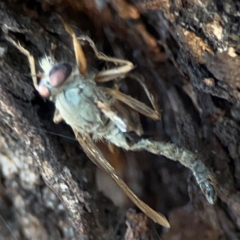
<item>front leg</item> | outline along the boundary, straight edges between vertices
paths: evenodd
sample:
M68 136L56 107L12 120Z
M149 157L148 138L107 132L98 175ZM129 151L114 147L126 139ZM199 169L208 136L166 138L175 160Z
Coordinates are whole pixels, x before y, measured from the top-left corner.
M58 109L55 109L53 120L54 123L57 124L63 121L64 120L61 115Z
M30 70L31 70L31 74L33 82L33 84L36 90L38 91L37 75L36 72L35 60L33 56L32 56L28 50L23 47L22 47L20 43L15 41L11 38L8 36L6 36L6 39L11 43L22 53L28 58Z
M213 174L203 162L201 158L198 154L182 148L177 147L175 144L157 141L153 141L145 139L143 139L129 147L129 150L138 151L145 150L154 154L162 155L174 161L179 161L183 165L191 170L197 182L209 203L214 204L216 200L217 196L215 185L215 179Z

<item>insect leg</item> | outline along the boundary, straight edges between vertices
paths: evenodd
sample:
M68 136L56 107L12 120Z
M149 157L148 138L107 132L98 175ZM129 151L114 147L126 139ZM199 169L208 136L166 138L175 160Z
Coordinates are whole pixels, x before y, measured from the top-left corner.
M130 107L136 111L142 114L155 120L159 120L160 119L160 115L159 112L156 111L149 107L143 103L135 99L130 96L123 93L117 90L103 87L99 87L99 89L102 89L109 94L115 98L113 99L116 99L122 102Z
M55 110L53 120L54 123L57 124L61 122L62 120L63 122L63 119L60 113L56 108Z
M80 40L87 41L92 48L95 54L98 59L115 63L122 64L123 64L123 66L104 71L103 71L96 75L95 81L99 82L104 82L112 80L116 78L117 77L122 77L129 72L134 68L133 64L129 61L111 57L109 57L102 53L97 50L96 46L92 40L87 36L81 36L77 38ZM145 83L142 77L134 75L135 74L129 74L127 75L137 81L141 85L150 101L155 111L159 113L160 116L160 111L158 106L153 96L149 91L147 88Z
M19 42L14 41L13 39L8 36L6 36L6 39L10 42L22 53L28 58L30 68L31 72L32 80L33 80L33 84L36 90L38 90L37 76L36 71L35 60L33 56L32 56L28 50L21 46Z
M179 161L183 165L191 170L197 182L209 203L214 204L216 200L217 195L215 187L214 180L215 179L213 174L203 162L201 158L198 154L182 148L176 146L175 144L157 141L153 141L145 139L143 139L129 147L129 150L136 151L145 150L154 154L162 155L174 161Z
M129 61L116 58L112 57L109 57L102 53L97 50L96 46L92 40L87 36L81 36L77 38L80 40L87 41L92 48L96 56L99 60L107 61L108 62L112 62L116 64L120 64L121 66L107 70L105 70L97 74L95 78L95 81L100 82L105 82L110 81L118 77L123 77L123 76L134 68L134 65Z
M141 86L144 90L144 92L145 92L155 111L156 112L160 115L158 116L162 115L159 113L161 112L156 101L154 97L150 92L147 87L145 81L142 76L134 74L128 74L127 76L137 81Z

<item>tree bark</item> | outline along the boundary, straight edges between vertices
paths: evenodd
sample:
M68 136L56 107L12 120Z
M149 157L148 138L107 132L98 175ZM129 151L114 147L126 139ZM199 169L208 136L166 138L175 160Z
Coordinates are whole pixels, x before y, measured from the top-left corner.
M239 6L238 1L198 0L167 1L157 0L108 1L100 0L84 0L12 1L0 1L0 21L1 29L0 56L0 165L1 169L0 196L0 239L161 239L197 239L240 239L240 198L239 194L240 180L240 151L238 138L240 115L240 78L238 74L240 67ZM57 125L52 122L54 108L53 104L42 99L33 87L27 58L6 40L8 36L20 42L32 53L36 60L47 54L53 53L58 61L66 61L74 64L71 39L64 29L58 15L62 15L66 22L72 26L77 35L84 34L93 39L100 51L107 55L125 59L133 62L136 67L134 72L143 76L149 88L157 100L162 111L162 120L157 122L147 119L141 119L147 137L169 141L193 151L200 151L204 156L205 162L215 174L218 199L215 205L209 205L188 170L181 165L160 156L156 156L146 153L122 153L114 155L116 168L129 184L145 202L168 217L171 227L169 231L164 231L158 226L154 225L141 214L131 210L122 210L132 206L124 199L118 208L102 193L97 190L96 179L103 179L96 176L95 166L87 159L73 136L70 127L63 123ZM146 101L146 97L140 87L129 79L126 84L130 94L142 101ZM96 62L87 45L84 49L89 62L98 68L102 67L101 63ZM122 162L124 157L128 160L124 165ZM109 186L102 183L103 190ZM40 70L39 62L36 69ZM118 190L111 195L116 195Z

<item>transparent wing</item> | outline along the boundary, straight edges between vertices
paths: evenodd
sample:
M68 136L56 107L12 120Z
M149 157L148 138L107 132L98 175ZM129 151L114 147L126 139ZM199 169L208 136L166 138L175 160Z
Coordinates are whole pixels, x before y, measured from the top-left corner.
M87 155L96 165L102 169L112 177L113 179L124 192L132 201L136 206L150 218L155 222L165 227L169 228L170 226L169 222L167 220L162 214L155 211L139 199L128 187L118 175L117 175L115 170L104 157L100 150L97 147L92 140L88 134L84 134L84 136L80 135L77 130L73 129L74 132L77 139L81 145L83 149Z

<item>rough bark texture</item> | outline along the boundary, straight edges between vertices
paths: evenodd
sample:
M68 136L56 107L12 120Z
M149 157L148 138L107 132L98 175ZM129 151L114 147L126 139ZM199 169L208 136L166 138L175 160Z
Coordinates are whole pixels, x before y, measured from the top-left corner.
M239 133L240 111L240 62L238 54L240 54L240 2L227 0L188 0L176 1L148 0L124 1L85 0L5 1L1 0L0 7L1 40L0 45L0 177L0 239L161 239L173 240L208 239L227 239L236 240L240 238L240 162ZM49 102L43 100L33 88L27 60L21 53L6 40L6 35L20 41L37 59L45 54L49 54L54 43L56 58L74 63L71 40L64 30L56 14L61 14L77 34L83 33L89 35L95 42L99 50L108 55L131 60L136 66L135 72L144 76L148 86L156 97L162 110L162 120L158 122L142 119L147 136L173 142L194 151L200 151L204 154L206 162L215 173L218 196L218 202L212 206L208 204L186 168L165 158L145 153L122 153L115 156L115 166L138 195L152 207L168 216L171 226L170 231L165 231L149 222L145 217L132 211L122 210L132 206L125 200L121 201L119 209L101 193L97 190L95 179L106 180L99 172L95 178L95 168L91 162L87 160L77 142L73 140L71 129L65 124L55 125L52 121L54 106ZM138 85L128 80L127 84L130 94L143 101L147 100ZM105 189L110 185L102 181L101 187L115 196L119 191ZM129 161L122 163L123 156Z

